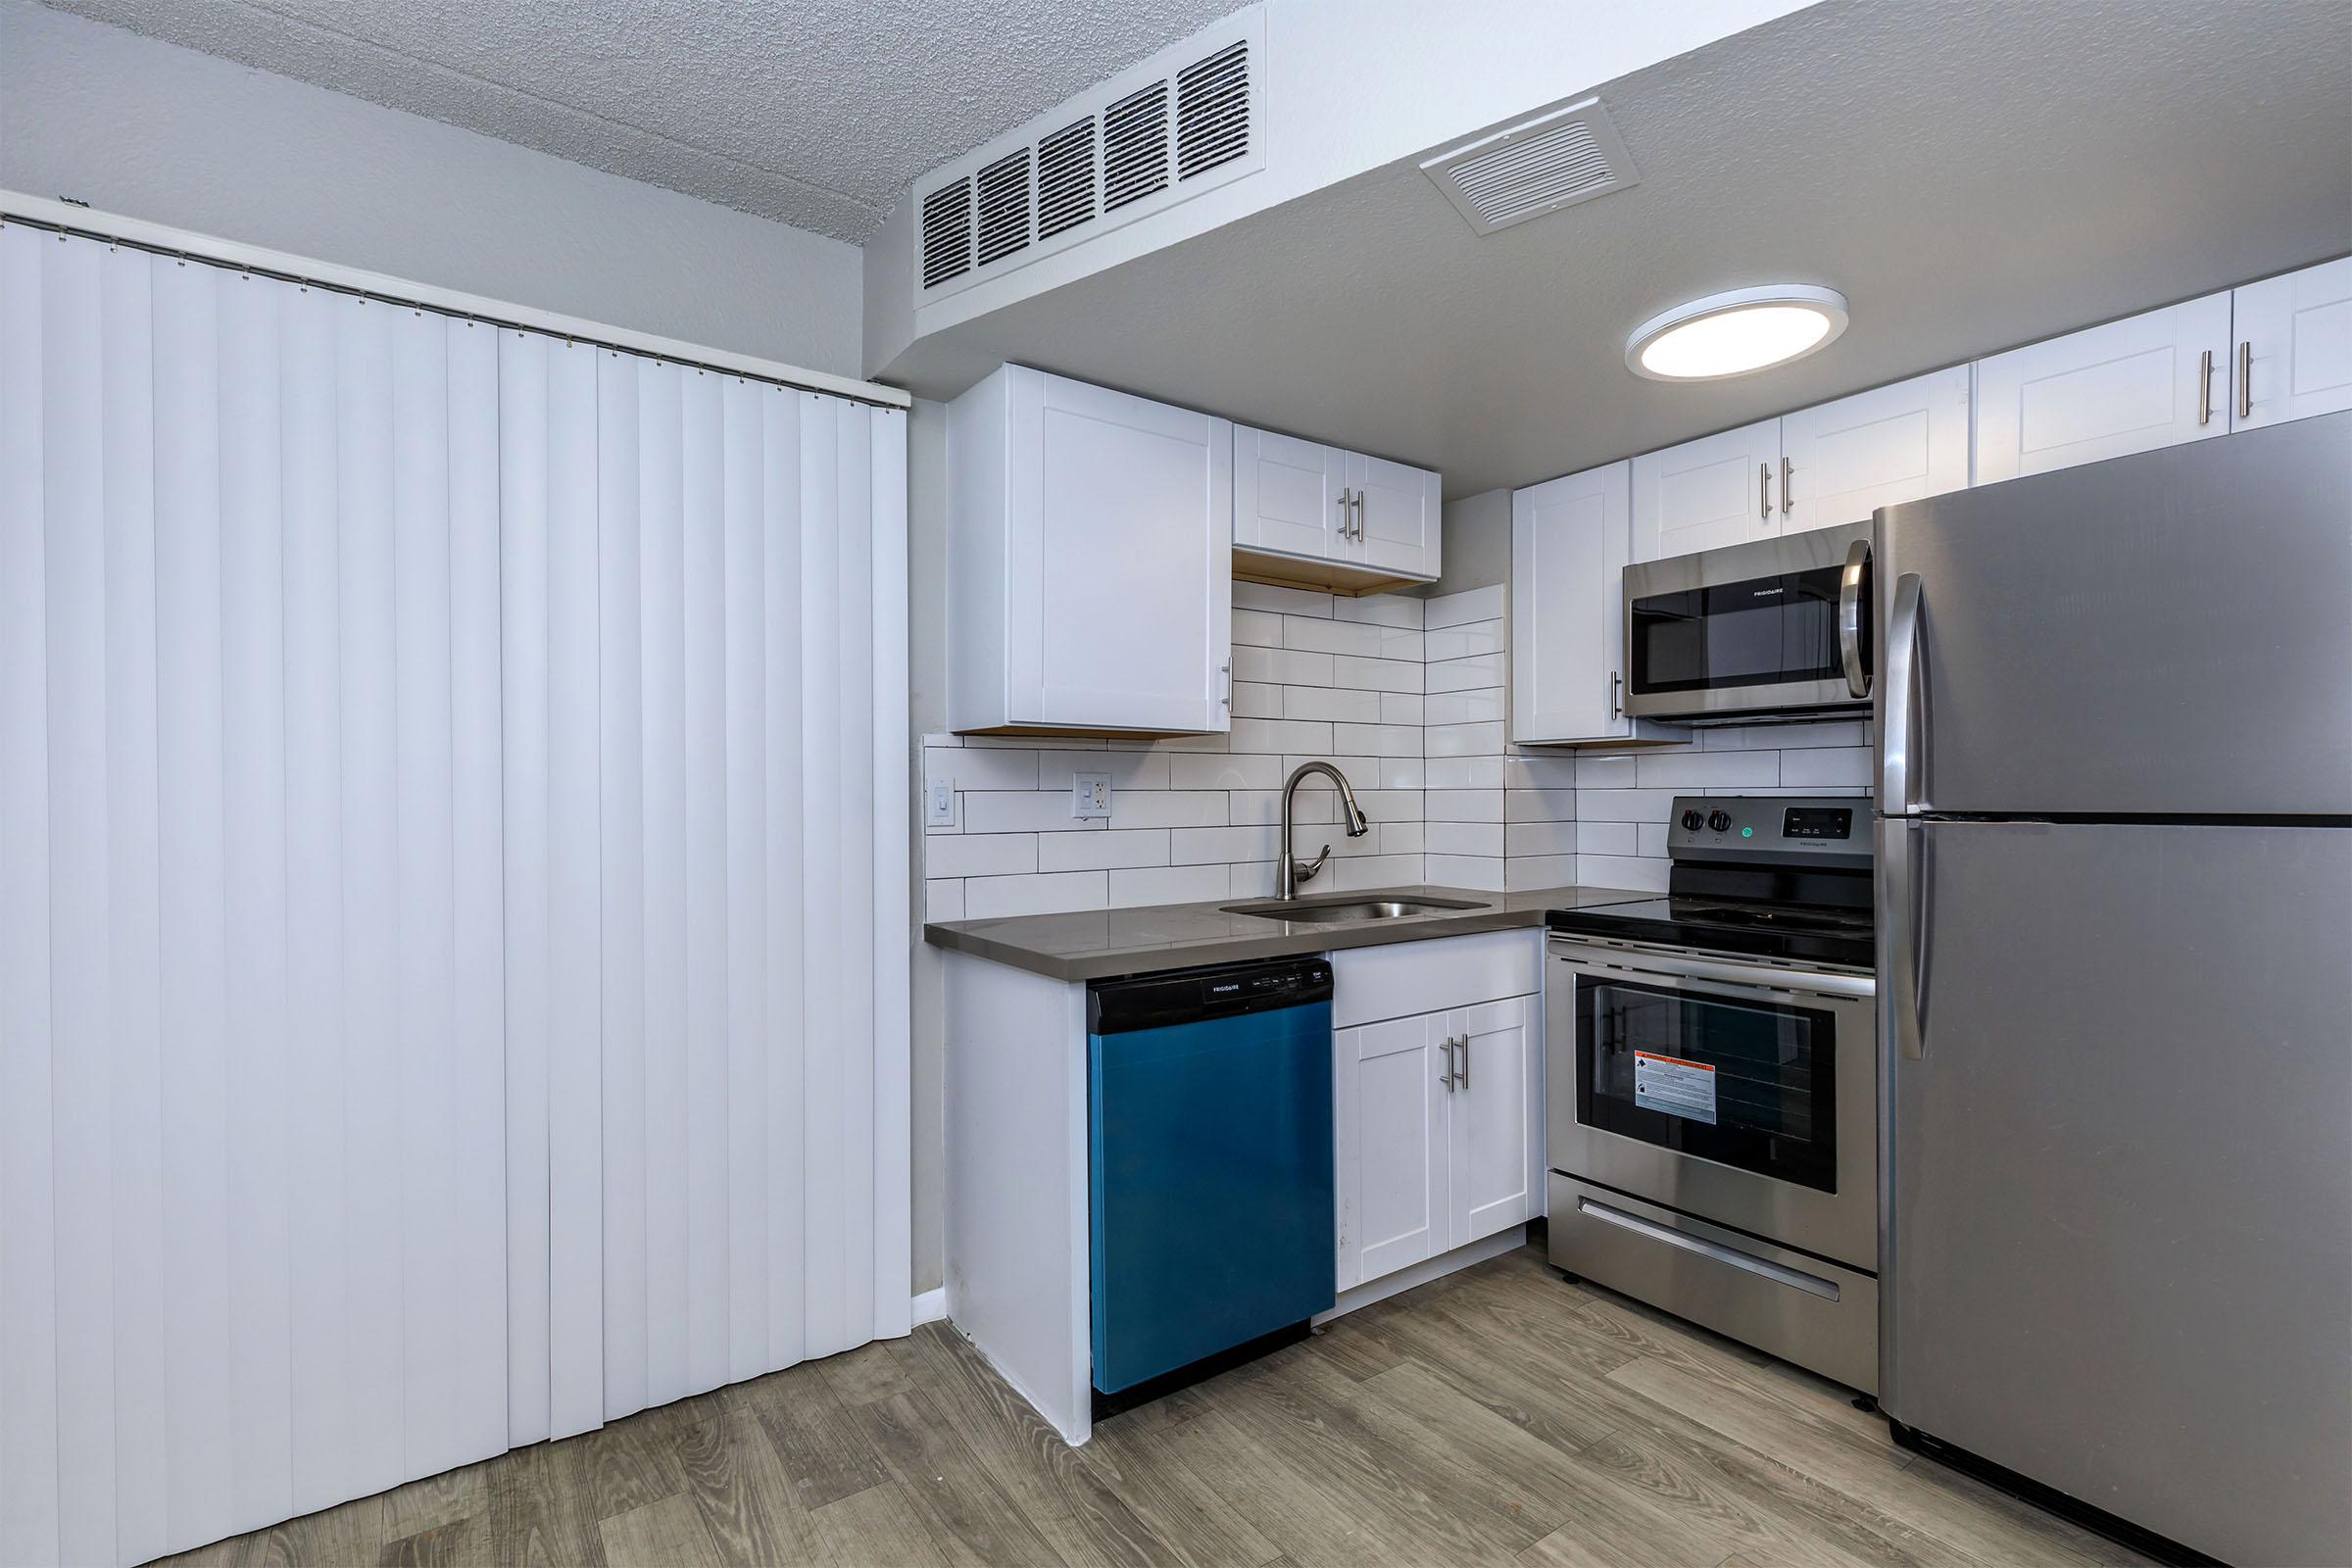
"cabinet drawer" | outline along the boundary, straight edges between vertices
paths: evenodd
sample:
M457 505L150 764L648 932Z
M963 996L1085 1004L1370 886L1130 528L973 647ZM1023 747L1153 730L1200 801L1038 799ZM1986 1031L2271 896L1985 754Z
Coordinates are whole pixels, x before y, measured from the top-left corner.
M1337 952L1332 955L1335 987L1334 1023L1337 1028L1537 993L1544 936L1540 930L1496 932Z

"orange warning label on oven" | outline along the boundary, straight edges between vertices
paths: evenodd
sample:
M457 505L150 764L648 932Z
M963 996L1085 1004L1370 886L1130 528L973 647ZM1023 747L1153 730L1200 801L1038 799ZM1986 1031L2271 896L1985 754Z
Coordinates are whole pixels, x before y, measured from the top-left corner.
M1635 1054L1636 1102L1641 1107L1708 1124L1717 1122L1714 1066L1659 1054L1636 1050Z

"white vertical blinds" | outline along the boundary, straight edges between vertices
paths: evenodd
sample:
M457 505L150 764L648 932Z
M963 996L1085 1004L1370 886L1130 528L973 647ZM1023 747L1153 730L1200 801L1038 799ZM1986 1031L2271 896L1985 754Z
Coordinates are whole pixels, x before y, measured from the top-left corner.
M0 1564L143 1560L906 1328L904 416L893 411L12 224L0 229Z

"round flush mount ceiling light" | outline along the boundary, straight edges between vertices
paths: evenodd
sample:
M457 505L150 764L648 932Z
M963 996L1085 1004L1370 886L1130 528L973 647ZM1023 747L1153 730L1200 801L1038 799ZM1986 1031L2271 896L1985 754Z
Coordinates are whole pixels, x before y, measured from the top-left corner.
M1627 339L1626 364L1636 373L1649 379L1675 381L1711 379L1744 374L1791 362L1827 346L1842 333L1848 321L1845 297L1833 290L1807 285L1780 284L1734 290L1693 301L1655 316Z

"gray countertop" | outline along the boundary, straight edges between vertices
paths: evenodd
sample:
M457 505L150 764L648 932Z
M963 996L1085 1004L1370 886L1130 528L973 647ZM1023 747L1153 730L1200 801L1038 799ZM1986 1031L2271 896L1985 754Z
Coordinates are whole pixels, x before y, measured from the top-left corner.
M927 943L1067 982L1508 929L1542 927L1549 910L1655 897L1642 892L1594 887L1566 887L1495 893L1438 886L1410 886L1335 893L1316 889L1301 902L1443 899L1471 903L1472 907L1348 923L1289 921L1228 911L1227 905L1261 902L1238 900L925 924Z

